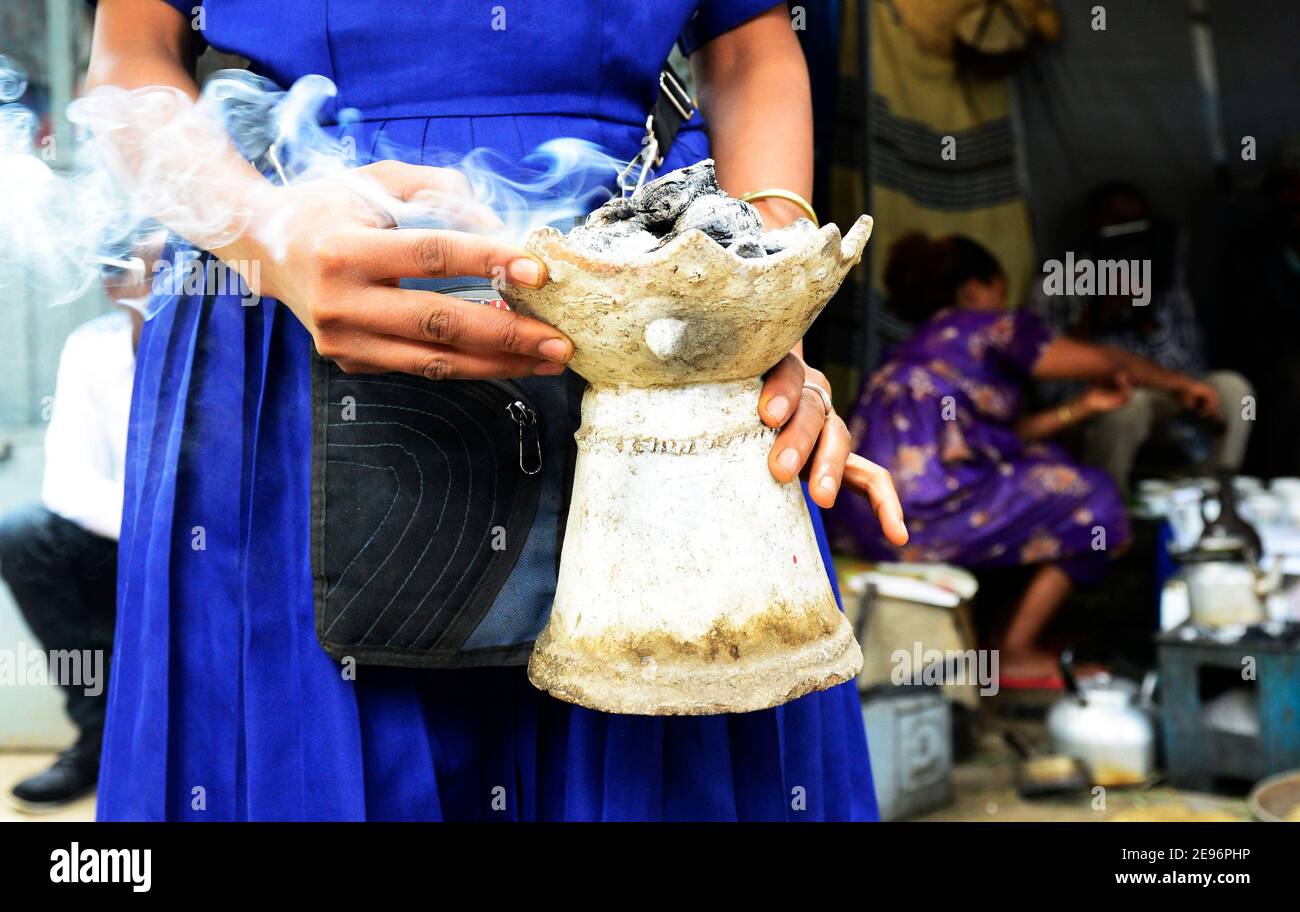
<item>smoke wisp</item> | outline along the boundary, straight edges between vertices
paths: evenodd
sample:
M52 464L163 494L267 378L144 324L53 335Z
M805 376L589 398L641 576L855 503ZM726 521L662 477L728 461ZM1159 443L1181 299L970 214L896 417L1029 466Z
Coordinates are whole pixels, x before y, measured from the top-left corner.
M18 102L27 86L20 66L0 56L0 242L7 268L0 270L0 288L15 275L52 305L79 297L110 268L123 274L128 282L139 281L144 265L135 252L160 248L165 237L176 236L208 248L220 247L249 231L274 251L276 224L258 224L211 163L229 155L231 145L273 184L345 183L396 227L441 227L489 233L518 243L540 225L563 224L592 210L611 196L615 178L625 164L591 143L568 137L547 142L518 162L484 148L463 156L435 155L435 163L461 173L474 194L423 191L406 200L394 198L377 180L361 171L355 143L321 126L321 110L336 94L336 86L323 76L304 76L286 91L246 71L221 71L208 80L196 102L176 88L160 86L131 89L100 87L71 103L67 113L77 136L73 150L53 149L37 142L38 118ZM419 150L384 148L385 157L420 161ZM360 115L346 108L338 117L340 132Z

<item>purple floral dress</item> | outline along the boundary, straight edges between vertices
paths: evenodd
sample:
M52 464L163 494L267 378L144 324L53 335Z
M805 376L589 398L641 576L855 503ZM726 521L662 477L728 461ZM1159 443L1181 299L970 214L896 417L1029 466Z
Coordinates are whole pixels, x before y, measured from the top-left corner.
M1057 561L1078 581L1093 581L1103 573L1108 556L1129 541L1127 517L1115 487L1103 472L1074 463L1057 445L1024 442L1013 429L1020 412L1021 387L1052 336L1040 319L1029 311L989 312L948 309L932 317L868 380L848 425L856 453L889 469L903 505L910 536L909 545L897 550L884 540L869 504L862 498L841 497L826 519L833 547L869 558L948 562L971 569Z

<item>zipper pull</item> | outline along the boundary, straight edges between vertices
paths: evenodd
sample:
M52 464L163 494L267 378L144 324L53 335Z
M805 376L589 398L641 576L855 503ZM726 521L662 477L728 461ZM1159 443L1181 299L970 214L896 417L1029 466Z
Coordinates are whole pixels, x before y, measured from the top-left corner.
M542 455L539 434L537 430L537 417L535 411L519 399L507 406L507 411L519 428L519 467L526 475L535 475L542 470ZM536 451L535 460L526 461L526 455L534 447ZM527 445L530 440L533 446Z

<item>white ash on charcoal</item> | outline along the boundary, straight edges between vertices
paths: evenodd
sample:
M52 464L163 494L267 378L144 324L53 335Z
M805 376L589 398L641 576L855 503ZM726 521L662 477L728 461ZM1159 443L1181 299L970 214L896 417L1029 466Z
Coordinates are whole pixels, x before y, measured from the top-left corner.
M674 171L645 184L629 197L613 199L592 213L583 224L569 233L570 243L593 253L633 256L658 249L687 230L698 229L725 248L744 258L755 258L780 252L817 229L809 220L801 219L780 229L764 232L761 217L752 205L727 195L717 183L713 160L707 159L694 165Z

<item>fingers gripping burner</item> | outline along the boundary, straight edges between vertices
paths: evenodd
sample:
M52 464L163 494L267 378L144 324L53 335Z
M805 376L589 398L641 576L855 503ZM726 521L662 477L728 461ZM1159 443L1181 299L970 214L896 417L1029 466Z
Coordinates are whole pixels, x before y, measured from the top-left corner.
M703 714L757 710L851 679L862 665L861 651L831 592L800 486L775 482L766 463L776 432L762 424L756 410L764 373L792 349L859 259L871 231L871 219L863 215L843 239L834 224L817 229L807 222L762 235L753 208L722 194L708 161L647 184L629 200L613 200L566 237L550 227L533 233L525 246L548 266L551 281L540 290L507 285L502 292L514 308L561 328L576 344L571 366L591 384L583 399L574 485L553 612L529 663L530 680L557 697L602 711L642 714Z

